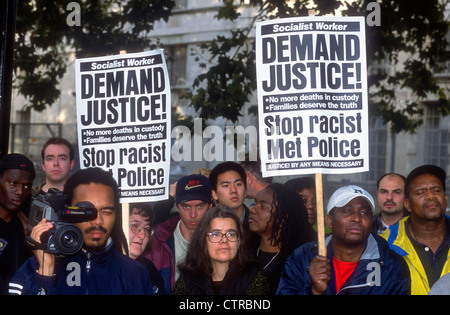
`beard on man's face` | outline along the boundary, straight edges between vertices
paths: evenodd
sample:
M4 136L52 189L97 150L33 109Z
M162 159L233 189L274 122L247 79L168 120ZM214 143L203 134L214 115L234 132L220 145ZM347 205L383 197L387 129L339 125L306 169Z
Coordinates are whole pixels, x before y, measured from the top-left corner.
M101 238L92 238L90 242L88 243L84 242L83 248L88 252L99 251L103 250L106 246L109 237L106 237L104 241L102 242L101 243ZM92 226L85 230L84 233L85 235L94 232L101 232L107 235L108 235L108 231L104 228L101 226Z

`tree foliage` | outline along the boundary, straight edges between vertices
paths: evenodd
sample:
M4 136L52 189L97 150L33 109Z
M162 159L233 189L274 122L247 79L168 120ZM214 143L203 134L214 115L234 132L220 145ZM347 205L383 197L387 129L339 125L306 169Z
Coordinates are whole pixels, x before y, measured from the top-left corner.
M434 73L444 70L445 62L450 61L449 44L446 38L448 33L449 21L445 19L444 12L449 1L429 0L393 0L379 2L381 26L366 26L367 50L367 58L370 65L386 65L373 73L369 73L368 81L370 89L370 111L382 117L385 122L391 122L393 132L414 132L422 123L421 119L423 108L419 102L430 95L436 98L436 105L442 115L450 114L450 105L447 91L439 86ZM307 15L308 8L314 8L317 15L335 14L338 9L342 10L342 15L356 15L368 17L372 11L368 10L368 4L375 1L316 0L313 7L308 0L285 1L281 0L251 0L250 5L257 9L258 13L247 28L234 30L229 36L218 36L215 41L202 46L204 52L210 55L213 66L207 68L206 64L200 63L201 67L205 68L205 72L199 75L193 83L193 90L190 95L190 101L203 119L212 119L222 116L234 122L240 117L242 108L256 88L254 40L248 36L256 21L260 20ZM223 0L224 6L217 14L217 18L235 21L240 15L238 9L242 1L232 0ZM400 105L395 91L400 89L411 89L413 97Z
M26 108L41 111L50 106L59 98L60 94L58 83L66 72L67 66L67 53L74 50L78 58L84 57L117 54L121 49L125 49L129 52L140 51L153 45L147 35L153 29L155 21L162 19L167 21L175 4L175 0L79 0L74 3L80 4L80 26L70 26L67 22L67 16L73 11L67 10L68 1L58 0L40 0L36 1L17 1L16 34L14 67L15 77L14 85L27 100Z
M393 132L399 132L404 131L413 132L422 124L423 108L419 103L429 97L436 99L436 107L443 116L450 114L450 105L448 93L444 88L439 86L435 74L445 70L446 64L450 59L450 49L447 37L449 30L449 21L445 19L444 12L450 1L431 0L427 1L415 1L397 0L393 1L384 1L380 3L382 21L380 27L367 28L368 38L368 60L379 62L385 62L396 70L392 72L387 71L369 75L369 85L376 88L371 95L371 104L377 114L381 116L385 122L391 122ZM399 104L395 89L408 89L413 92L411 98L407 99L404 104ZM369 1L365 1L360 6L356 3L349 5L348 14L359 14Z
M140 51L153 45L148 36L157 20L168 20L175 5L175 0L75 0L81 7L81 26L69 26L67 22L67 1L59 0L17 1L15 64L15 87L28 101L27 107L40 111L52 105L60 96L58 83L66 72L68 51L75 51L78 58L82 57L115 54L124 48L129 52ZM380 8L381 26L366 27L367 49L367 59L371 65L387 65L368 75L370 91L370 111L380 116L386 122L391 122L393 132L413 132L421 125L422 107L419 102L431 95L436 99L435 104L442 115L448 115L450 111L448 92L439 86L434 73L441 71L450 58L447 38L449 21L445 19L444 11L450 0L392 0L377 2ZM228 36L217 36L214 41L200 46L209 57L209 62L204 62L198 57L199 66L205 70L194 80L189 98L192 105L203 119L223 117L235 123L242 114L242 109L256 89L254 40L250 35L258 20L300 16L306 16L309 8L314 8L317 15L335 14L339 8L343 15L369 15L368 4L375 0L352 1L346 0L250 0L250 6L254 7L257 13L247 27L233 30ZM223 4L215 18L234 21L240 17L241 0L222 0ZM413 96L400 105L396 91L408 88Z

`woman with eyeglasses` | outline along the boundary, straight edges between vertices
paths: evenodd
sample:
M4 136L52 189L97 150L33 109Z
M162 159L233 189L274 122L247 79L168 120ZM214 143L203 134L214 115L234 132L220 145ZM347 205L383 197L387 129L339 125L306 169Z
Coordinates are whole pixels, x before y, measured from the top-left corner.
M153 223L154 219L153 214L153 210L150 205L143 203L138 203L134 204L130 204L130 216L129 220L130 224L130 231L129 257L143 264L147 268L152 282L154 294L161 295L166 294L164 287L164 282L161 275L151 260L145 258L143 254L150 246L151 237L153 234Z
M201 220L190 241L185 260L179 264L181 275L177 280L172 294L179 295L263 295L268 294L269 286L267 278L259 267L257 262L250 257L241 242L241 225L237 216L233 211L222 205L219 205L210 209Z

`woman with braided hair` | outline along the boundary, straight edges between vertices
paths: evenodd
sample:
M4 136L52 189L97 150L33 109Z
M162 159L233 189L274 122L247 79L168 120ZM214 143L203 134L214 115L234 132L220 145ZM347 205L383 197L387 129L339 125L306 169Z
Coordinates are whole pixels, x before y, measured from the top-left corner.
M258 193L255 199L255 203L250 207L249 224L249 229L257 236L252 242L252 251L256 255L270 282L270 293L275 294L280 276L285 262L287 258L296 248L305 243L313 240L313 230L308 221L307 211L303 200L297 193L285 185L278 183L272 183L266 188Z

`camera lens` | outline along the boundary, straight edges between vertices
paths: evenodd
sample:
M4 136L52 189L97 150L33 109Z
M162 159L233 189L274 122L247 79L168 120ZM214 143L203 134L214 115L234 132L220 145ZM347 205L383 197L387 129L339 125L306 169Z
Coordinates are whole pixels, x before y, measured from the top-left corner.
M63 239L62 241L68 246L72 246L70 245L74 244L76 237L72 232L68 232L67 234L63 235Z
M77 253L81 249L83 242L83 236L81 230L76 226L72 224L67 224L62 227L56 232L54 240L55 240L55 249L59 252L64 255L72 255Z

